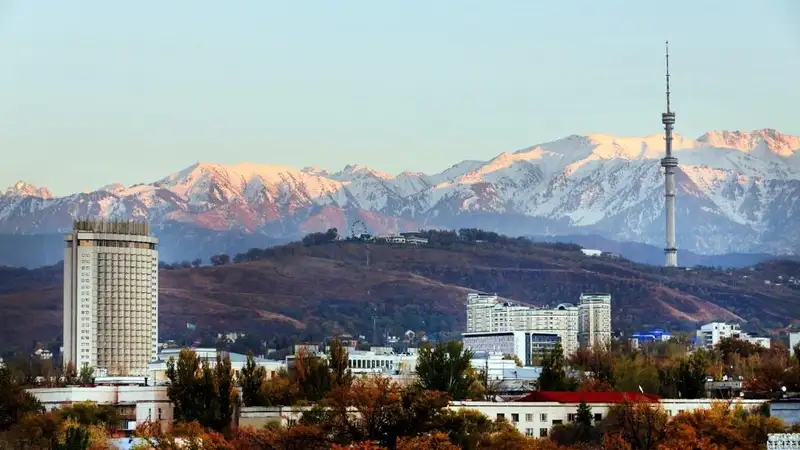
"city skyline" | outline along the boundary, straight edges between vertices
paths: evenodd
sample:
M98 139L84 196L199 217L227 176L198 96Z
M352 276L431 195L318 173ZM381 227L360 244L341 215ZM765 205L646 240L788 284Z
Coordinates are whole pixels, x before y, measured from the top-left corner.
M669 12L651 4L631 8L623 1L536 5L518 1L500 6L408 3L401 7L353 2L305 5L250 3L220 8L206 2L132 7L93 1L47 7L29 2L6 2L0 9L0 48L7 63L0 80L4 100L0 113L6 118L0 137L4 153L0 183L4 187L20 180L48 187L57 195L94 189L110 182L147 183L199 160L231 164L248 161L301 167L314 164L334 170L355 162L394 174L405 170L437 172L463 159L480 159L573 134L653 135L661 130L652 115L663 109L663 41L669 38L673 53L673 90L681 121L679 134L693 138L708 130L774 128L788 134L800 134L789 108L800 100L800 91L790 76L800 69L800 36L790 22L800 8L787 0L754 11L744 0L730 3L722 9L679 0ZM749 33L717 33L714 23L748 24ZM770 64L742 63L742 55L754 55ZM133 152L142 158L125 158Z

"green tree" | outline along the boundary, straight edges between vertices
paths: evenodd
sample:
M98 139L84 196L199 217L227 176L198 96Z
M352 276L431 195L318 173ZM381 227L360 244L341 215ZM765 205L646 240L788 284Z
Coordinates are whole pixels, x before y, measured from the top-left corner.
M266 406L265 400L262 394L262 387L266 380L266 368L258 366L252 353L248 353L246 363L240 371L238 379L242 392L242 398L245 406Z
M229 426L238 394L235 389L233 372L229 358L218 356L214 367L209 360L201 361L193 350L184 349L180 352L177 363L172 358L167 365L167 375L170 381L167 392L170 400L174 406L174 416L176 421L185 422L196 421L205 427L218 431L225 430Z
M217 390L219 401L219 416L212 428L218 431L226 430L231 424L235 406L238 401L238 393L235 387L234 378L234 372L232 368L230 359L227 357L223 358L218 354L214 374L214 384Z
M678 367L677 374L676 386L678 393L681 398L703 398L705 390L706 371L711 364L711 359L709 353L705 350L701 349L694 352L690 357L682 359Z
M166 374L170 382L167 392L170 400L174 406L174 417L176 421L187 422L198 420L202 413L202 401L200 394L198 378L201 373L201 363L196 353L189 349L182 349L179 354L177 362L172 358L168 361Z
M576 423L578 434L578 440L582 442L587 442L590 438L593 425L593 417L591 407L583 401L581 401L578 406L576 414Z
M562 346L558 342L553 349L548 353L546 353L542 361L542 370L537 385L539 390L544 391L561 391L570 390L573 386L572 380L568 376L566 370Z
M66 430L64 442L60 442L54 435L51 447L54 450L86 450L89 448L90 440L90 436L88 428L84 426L79 426L75 427L70 427Z
M476 378L475 372L471 368L472 351L463 349L463 343L458 341L450 341L446 343L438 343L434 346L427 344L420 349L416 370L419 385L425 390L434 390L449 393L453 400L462 400L468 397L472 386Z
M0 431L8 430L11 426L18 422L25 414L42 412L45 410L40 403L34 396L27 392L19 381L14 378L10 370L6 368L0 368Z
M82 385L89 385L94 383L94 368L88 365L89 364L84 364L81 368L80 372L78 376L78 383Z
M348 365L349 360L349 356L346 348L338 339L334 339L330 345L329 360L328 364L330 369L331 383L332 388L351 386L353 378Z

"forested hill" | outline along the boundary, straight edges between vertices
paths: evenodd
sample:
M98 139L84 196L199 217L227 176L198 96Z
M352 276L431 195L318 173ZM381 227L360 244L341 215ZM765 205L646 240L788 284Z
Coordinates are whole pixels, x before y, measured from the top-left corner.
M226 257L217 256L214 265L160 270L160 322L162 338L186 334L186 322L197 325L196 331L254 331L261 335L319 337L334 332L371 335L373 313L379 329L397 335L408 329L430 333L462 331L465 323L465 296L470 291L492 292L512 300L537 306L576 301L582 292L608 292L612 294L613 328L622 331L651 326L692 329L699 323L714 320L743 320L746 328L763 332L786 327L794 317L800 317L800 287L789 282L800 277L800 262L772 261L743 269L674 269L638 264L608 256L586 257L577 245L537 243L476 230L422 232L430 244L421 246L379 244L337 239L335 233L317 233L306 237L303 241ZM61 268L57 266L33 270L0 268L0 342L28 346L32 340L56 340L61 333Z

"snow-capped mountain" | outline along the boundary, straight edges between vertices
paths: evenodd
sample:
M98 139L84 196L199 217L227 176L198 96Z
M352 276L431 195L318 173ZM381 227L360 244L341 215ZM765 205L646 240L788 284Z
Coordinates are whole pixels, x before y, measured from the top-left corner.
M130 186L110 185L93 192L54 198L48 191L19 182L0 197L0 233L36 233L68 230L75 217L147 218L156 227L257 234L286 239L333 227L345 232L359 219L372 233L435 227L481 227L515 235L598 234L611 239L662 245L664 233L663 201L664 177L658 161L664 154L664 136L622 137L599 135L573 136L499 155L487 161L462 161L435 175L407 172L392 176L361 165L349 165L337 173L314 167L301 168L251 164L228 165L199 163L152 183ZM701 253L745 252L800 253L800 138L767 129L748 132L709 132L694 140L676 135L674 142L675 154L679 158L677 212L678 247Z

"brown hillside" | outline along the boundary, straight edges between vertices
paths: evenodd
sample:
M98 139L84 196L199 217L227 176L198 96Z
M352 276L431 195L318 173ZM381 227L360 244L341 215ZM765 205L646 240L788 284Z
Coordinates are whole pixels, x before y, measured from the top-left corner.
M379 328L397 334L407 329L443 332L463 330L465 296L470 290L493 292L510 299L536 305L576 302L581 292L611 292L613 296L613 326L625 331L642 326L693 327L693 323L714 320L744 320L757 329L781 327L800 314L800 291L784 286L765 287L756 272L728 273L711 270L672 270L611 259L586 257L570 246L532 244L517 240L494 243L449 243L432 241L431 248L394 247L352 242L338 242L306 246L295 244L250 253L249 262L193 269L161 270L160 320L163 338L183 332L186 321L208 330L256 330L262 335L322 336L334 331L369 335L375 309ZM0 341L6 346L56 338L61 332L61 307L60 266L30 271L0 271ZM796 262L779 270L787 275L798 268ZM776 264L768 265L774 273Z

